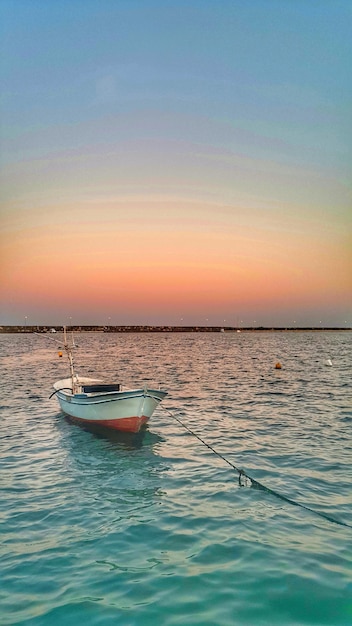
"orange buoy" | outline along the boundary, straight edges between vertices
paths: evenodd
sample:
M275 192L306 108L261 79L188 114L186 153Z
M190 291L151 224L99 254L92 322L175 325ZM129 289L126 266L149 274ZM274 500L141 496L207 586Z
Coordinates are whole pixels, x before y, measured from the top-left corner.
M277 362L275 366L275 369L281 369L282 367L280 362Z
M62 357L63 356L61 351L59 351L58 354L59 357Z

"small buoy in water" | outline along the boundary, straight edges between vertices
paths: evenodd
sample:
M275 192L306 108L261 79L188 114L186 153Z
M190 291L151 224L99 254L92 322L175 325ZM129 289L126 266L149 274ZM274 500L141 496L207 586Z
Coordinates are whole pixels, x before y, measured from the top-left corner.
M325 362L325 365L328 366L332 366L332 362L331 359L327 359Z
M61 351L59 351L58 354L59 357L62 357L63 356Z
M282 367L280 362L277 362L275 366L275 369L281 369Z

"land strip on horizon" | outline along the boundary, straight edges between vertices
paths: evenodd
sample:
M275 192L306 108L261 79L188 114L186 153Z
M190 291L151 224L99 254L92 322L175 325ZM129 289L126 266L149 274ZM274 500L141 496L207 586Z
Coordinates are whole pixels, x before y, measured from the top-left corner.
M108 326L100 325L74 325L66 327L71 331L78 332L96 332L119 333L134 333L157 332L259 332L271 332L275 331L280 332L288 331L292 332L307 331L352 331L351 327L271 327L256 326L252 327L216 326L181 326L153 325L112 325ZM50 326L34 325L2 325L0 328L0 333L6 334L13 333L56 333L63 331L63 326L59 325Z

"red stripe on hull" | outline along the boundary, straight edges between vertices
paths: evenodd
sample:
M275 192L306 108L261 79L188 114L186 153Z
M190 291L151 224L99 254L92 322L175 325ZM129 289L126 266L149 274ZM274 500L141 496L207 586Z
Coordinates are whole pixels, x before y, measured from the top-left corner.
M143 425L147 422L149 418L145 416L139 417L132 417L116 419L106 420L88 420L75 417L69 416L71 420L78 422L82 424L90 424L98 426L101 426L120 431L125 432L137 433Z

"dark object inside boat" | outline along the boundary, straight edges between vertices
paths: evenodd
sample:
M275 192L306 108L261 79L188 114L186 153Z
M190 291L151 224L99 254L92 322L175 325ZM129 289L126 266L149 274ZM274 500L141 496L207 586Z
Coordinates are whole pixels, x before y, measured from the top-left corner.
M99 393L116 392L120 391L122 385L118 384L94 384L92 385L83 385L82 388L83 393Z

